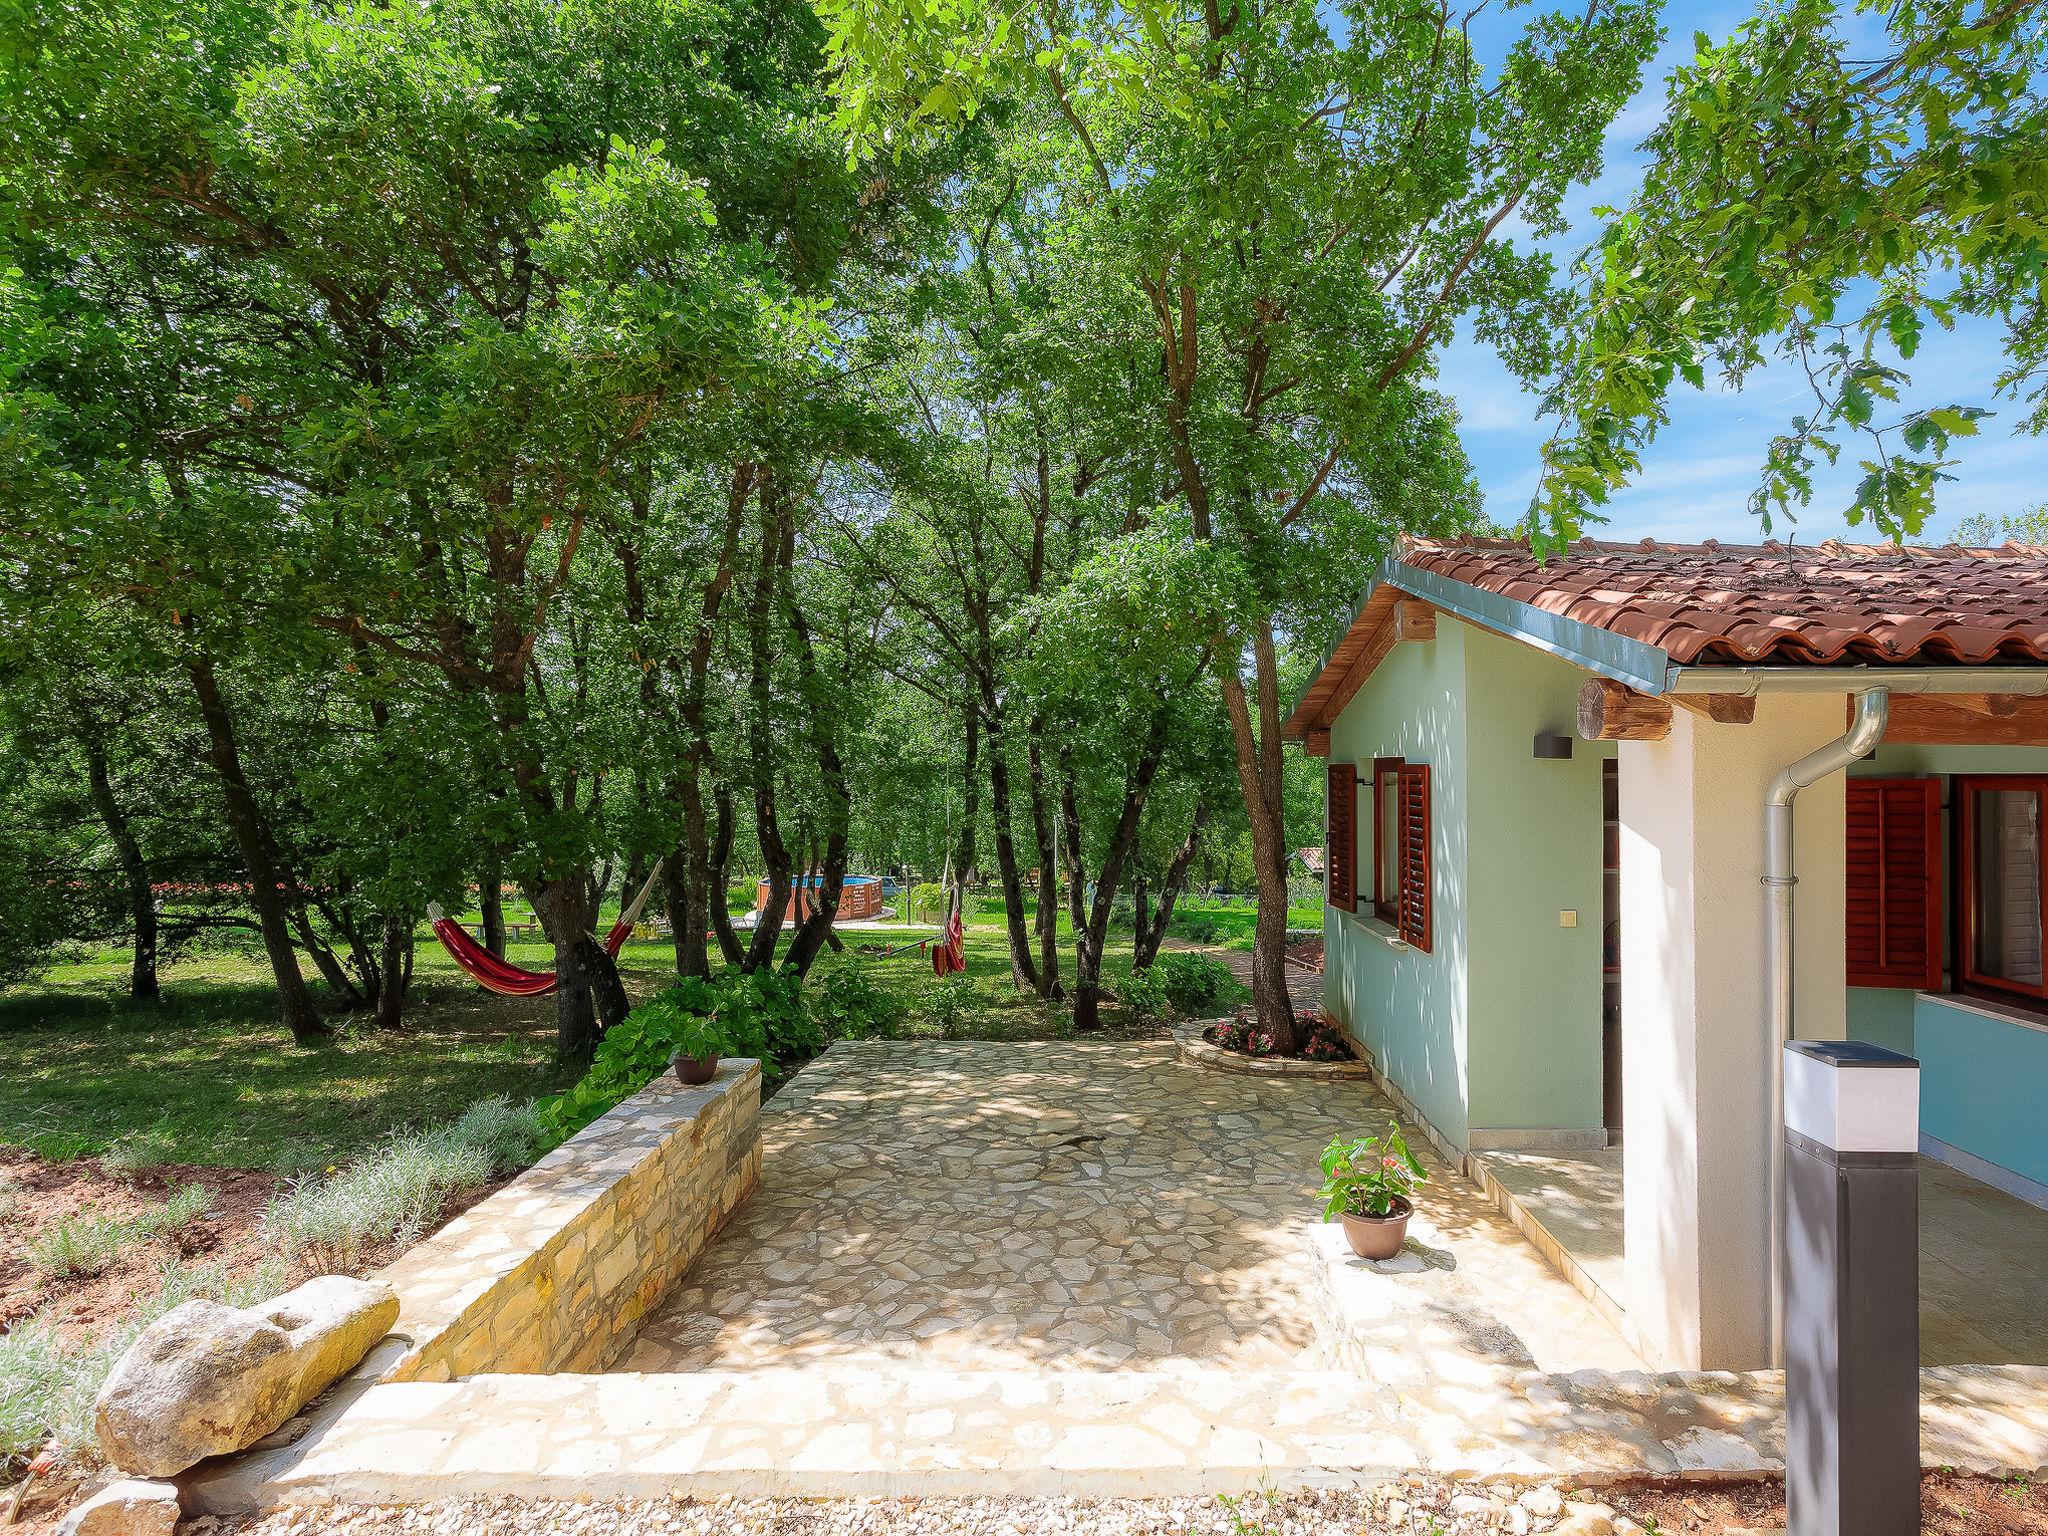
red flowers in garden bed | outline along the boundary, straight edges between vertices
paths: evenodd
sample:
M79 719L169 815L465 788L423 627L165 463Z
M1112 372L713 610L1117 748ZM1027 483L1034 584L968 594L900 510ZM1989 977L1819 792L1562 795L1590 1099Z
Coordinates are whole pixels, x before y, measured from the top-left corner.
M1205 1040L1220 1048L1253 1057L1279 1057L1272 1034L1263 1028L1242 1008L1233 1017L1210 1026L1204 1033ZM1353 1061L1354 1053L1340 1032L1320 1014L1304 1011L1297 1016L1303 1030L1302 1048L1294 1059L1322 1062Z

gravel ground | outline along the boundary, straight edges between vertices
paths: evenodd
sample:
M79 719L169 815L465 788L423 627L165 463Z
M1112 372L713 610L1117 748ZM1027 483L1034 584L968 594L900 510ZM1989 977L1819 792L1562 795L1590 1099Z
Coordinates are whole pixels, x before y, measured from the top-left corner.
M500 1500L373 1508L299 1510L240 1524L201 1520L180 1526L181 1536L510 1536L788 1536L1467 1536L1505 1531L1513 1536L1643 1536L1644 1528L1588 1494L1571 1500L1557 1487L1491 1489L1413 1475L1400 1484L1367 1492L1308 1493L1271 1497L1089 1500L1049 1498L837 1500L774 1499L577 1504Z

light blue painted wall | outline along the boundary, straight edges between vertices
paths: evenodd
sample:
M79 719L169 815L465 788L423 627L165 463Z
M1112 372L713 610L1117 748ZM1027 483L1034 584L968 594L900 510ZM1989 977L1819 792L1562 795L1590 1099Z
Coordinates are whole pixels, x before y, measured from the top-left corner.
M1475 1129L1599 1129L1602 1125L1602 765L1614 744L1576 741L1571 760L1538 760L1533 739L1542 730L1575 736L1576 700L1587 674L1564 661L1486 631L1466 629L1468 777L1469 1111ZM1560 913L1576 912L1577 927L1563 928Z
M1849 1034L1916 1055L1922 1066L1922 1128L1925 1133L1962 1150L2043 1183L2048 1182L2048 1033L1960 1008L1909 990L1851 988L1848 992ZM1852 775L1931 775L2048 772L2048 750L2031 747L1890 745L1850 769ZM1948 790L1944 788L1944 885L1951 867L1946 843ZM1944 889L1945 912L1953 912L1953 891ZM1944 921L1944 948L1953 935Z
M1331 759L1355 764L1363 783L1375 756L1400 756L1432 766L1434 948L1427 954L1389 944L1366 916L1326 911L1326 992L1329 1006L1441 1133L1462 1147L1471 1129L1598 1129L1601 1125L1601 762L1612 746L1578 742L1572 761L1536 760L1532 745L1538 731L1572 732L1581 672L1561 661L1440 614L1435 641L1397 645L1332 725ZM1370 890L1372 799L1368 788L1358 796L1360 883ZM1559 912L1576 911L1578 927L1562 928Z
M1852 988L1848 989L1848 1032L1851 1037L1910 1055L1915 1053L1915 993L1908 989Z
M1921 1127L1924 1133L2039 1183L2048 1184L2048 1046L2048 1032L1958 1008L1924 995L1914 1009L1914 1035L1922 1065Z
M1433 945L1430 953L1390 944L1369 924L1369 900L1354 914L1326 908L1326 1004L1440 1133L1462 1147L1467 1132L1465 947L1464 936L1466 841L1466 625L1444 616L1432 641L1397 644L1332 725L1331 761L1356 763L1362 782L1375 756L1402 756L1431 766L1433 889ZM1363 783L1357 801L1359 883L1370 893L1372 796Z

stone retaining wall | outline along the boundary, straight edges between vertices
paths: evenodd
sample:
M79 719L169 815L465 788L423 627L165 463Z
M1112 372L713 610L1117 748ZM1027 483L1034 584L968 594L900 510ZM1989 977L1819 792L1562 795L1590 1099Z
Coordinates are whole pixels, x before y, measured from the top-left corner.
M688 1089L668 1073L603 1116L500 1190L397 1259L378 1275L398 1293L402 1311L392 1333L406 1346L395 1362L375 1372L383 1382L440 1381L482 1373L580 1372L602 1369L631 1341L641 1321L759 1183L760 1063L738 1059L722 1062L712 1083Z

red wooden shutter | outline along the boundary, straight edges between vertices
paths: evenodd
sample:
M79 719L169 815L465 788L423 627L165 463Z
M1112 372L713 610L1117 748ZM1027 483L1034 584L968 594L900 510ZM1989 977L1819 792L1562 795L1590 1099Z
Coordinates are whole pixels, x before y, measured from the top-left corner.
M1939 779L1851 777L1847 782L1846 851L1846 964L1848 985L1939 990L1942 982L1939 805Z
M1417 949L1428 951L1431 947L1431 823L1429 767L1418 764L1405 764L1399 768L1397 814L1399 834L1398 867L1398 931L1402 939Z
M1331 762L1327 771L1328 806L1325 857L1329 904L1344 910L1355 910L1357 894L1355 808L1356 803L1355 768L1353 764Z

